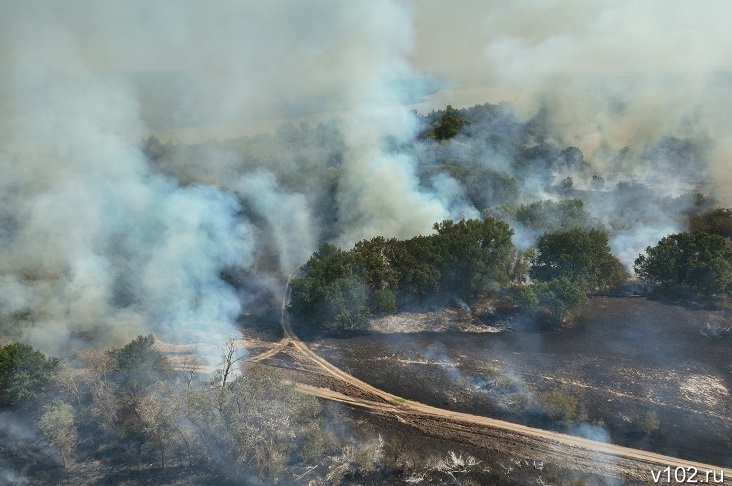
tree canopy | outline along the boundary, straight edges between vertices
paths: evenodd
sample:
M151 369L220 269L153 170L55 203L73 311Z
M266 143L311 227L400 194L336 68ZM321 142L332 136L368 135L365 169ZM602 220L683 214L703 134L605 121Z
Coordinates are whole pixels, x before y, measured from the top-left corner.
M726 238L732 238L732 209L728 208L715 208L707 211L701 214L695 214L690 217L689 224L691 232L696 233L706 233L719 235Z
M546 233L539 239L537 260L532 270L532 277L539 280L548 281L556 278L565 277L580 287L582 291L589 294L611 290L621 282L623 277L623 267L619 260L611 253L606 232L596 229L588 230L574 229L566 232L552 232Z
M330 244L323 245L305 265L301 276L293 280L290 309L294 314L313 317L349 329L361 327L370 308L382 312L396 311L396 295L424 295L436 292L454 293L464 298L474 297L496 285L506 284L511 278L516 258L515 248L511 240L513 232L506 223L488 218L484 220L443 221L434 225L435 234L415 237L407 240L387 239L381 236L358 242L351 250L343 251Z
M635 261L634 268L638 277L649 284L658 285L665 289L675 289L688 288L700 294L709 295L730 291L732 283L732 250L723 236L703 233L691 233L685 232L667 236L661 239L656 246L647 248L645 254L641 254Z
M139 336L116 352L120 381L123 387L128 389L135 394L149 387L161 378L170 373L171 369L169 362L162 352L154 348L155 340L154 335L150 334L145 336Z
M439 260L439 269L441 276L441 289L452 291L463 297L472 297L485 290L491 280L503 285L509 281L515 257L515 248L511 240L513 232L506 223L489 218L482 220L462 220L457 223L447 220L434 226L437 233L434 239Z
M0 405L7 404L12 405L24 402L34 401L42 396L49 390L55 371L59 365L59 360L55 358L49 358L39 351L26 344L16 342L0 348Z
M440 141L449 139L457 135L462 127L467 123L465 119L461 117L459 112L448 105L443 113L441 112L440 120L434 123L431 130L426 133L428 137Z

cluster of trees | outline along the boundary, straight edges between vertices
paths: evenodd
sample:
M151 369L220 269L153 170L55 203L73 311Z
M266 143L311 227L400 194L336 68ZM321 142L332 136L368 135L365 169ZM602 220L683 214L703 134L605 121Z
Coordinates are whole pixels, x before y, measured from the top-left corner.
M466 119L462 116L458 110L453 109L451 105L447 105L446 109L440 112L439 119L433 122L429 130L427 130L424 136L440 141L446 140L452 138L457 135L462 127L468 123Z
M200 361L192 357L173 366L169 359L155 347L154 336L140 336L121 348L83 350L78 353L72 366L69 362L51 358L25 344L13 343L0 348L0 352L12 358L14 364L2 368L0 390L5 398L9 396L8 383L22 392L13 404L7 401L0 405L0 411L33 420L50 445L61 454L64 464L86 461L113 461L118 474L120 465L136 470L175 467L194 468L200 474L207 470L215 484L299 484L305 474L313 484L342 484L345 479L383 473L408 475L417 470L430 470L436 459L412 449L401 435L385 438L371 430L348 429L331 410L327 415L318 400L301 393L274 368L242 361L242 355L232 338L221 347L220 367L212 374L200 372Z
M294 314L345 329L363 328L370 312L396 312L398 297L405 295L422 296L435 293L449 293L468 299L497 291L513 282L524 282L510 288L508 292L513 301L526 309L539 305L546 306L557 320L562 320L573 306L583 301L587 294L611 291L623 280L622 264L611 254L606 233L595 229L545 233L539 241L538 251L517 252L511 240L513 232L506 223L490 218L482 220L445 221L435 225L435 234L404 240L377 238L358 242L353 249L345 251L328 244L322 246L304 266L302 276L293 280L290 309ZM532 285L526 285L525 281L530 274Z
M14 405L28 401L32 401L45 394L50 389L55 374L60 364L59 360L47 357L27 344L15 342L0 348L0 406L7 405Z
M238 368L239 355L232 339L223 347L221 368L209 378L195 371L199 364L193 359L183 364L183 370L174 370L169 361L155 346L154 336L139 336L122 348L84 350L78 353L74 368L67 362L47 357L26 344L12 343L0 349L0 394L3 398L2 406L26 415L35 415L38 428L61 454L64 464L71 458L93 453L98 447L118 451L118 458L132 466L153 463L162 467L173 464L209 466L232 479L255 474L262 478L272 478L293 461L311 462L318 459L332 441L320 430L321 408L317 399L298 393L275 369L253 364ZM79 436L92 438L97 447L90 448L78 440Z
M301 276L293 281L290 309L294 314L343 329L366 328L369 313L395 313L400 296L448 293L467 299L496 291L512 283L506 292L510 301L529 311L541 306L549 310L555 321L563 321L572 308L586 300L587 295L613 292L627 276L622 264L610 251L607 232L595 228L587 230L578 228L545 232L539 239L535 249L519 253L511 242L513 231L506 223L489 217L484 220L445 221L435 225L435 234L402 240L379 237L358 242L353 249L345 251L328 244L323 245L305 265ZM732 291L732 250L728 240L717 234L698 232L670 235L638 257L634 267L639 279L663 289L685 289L706 296ZM512 215L529 226L538 225L540 219L553 217L557 227L588 220L581 200L569 200L520 206ZM719 227L732 210L715 210L705 213L704 219Z
M306 316L348 329L362 327L369 312L392 312L396 310L396 297L402 294L421 295L440 292L454 293L464 298L472 297L496 285L505 285L511 280L516 262L516 252L511 239L513 232L506 223L489 218L483 221L477 220L445 221L434 225L435 234L402 240L379 237L358 242L352 250L344 251L328 244L323 245L304 266L302 276L293 280L290 310L296 315Z
M724 238L732 238L732 209L728 208L711 209L700 214L694 214L689 217L689 225L691 233L704 233L718 235Z
M499 206L486 209L482 214L505 220L514 221L526 228L538 231L566 231L578 228L591 228L597 223L588 212L582 199L574 198L568 198L557 201L550 200L536 201L516 206Z
M649 246L634 262L635 273L641 280L668 295L694 295L716 299L732 292L732 208L715 207L717 200L698 193L694 195L693 208L688 214L689 231L669 235L663 238L654 246Z
M547 232L539 239L536 256L533 260L530 271L532 285L517 285L509 289L509 298L516 304L524 308L532 308L540 304L548 308L555 320L562 321L573 307L585 301L587 295L610 292L622 282L625 276L622 264L611 252L606 231L595 229L588 230L575 229L567 231Z
M650 247L634 261L634 269L639 278L649 284L658 286L665 291L677 292L685 289L704 296L727 293L732 289L732 248L728 240L717 234L683 232L670 235L661 239L656 246Z

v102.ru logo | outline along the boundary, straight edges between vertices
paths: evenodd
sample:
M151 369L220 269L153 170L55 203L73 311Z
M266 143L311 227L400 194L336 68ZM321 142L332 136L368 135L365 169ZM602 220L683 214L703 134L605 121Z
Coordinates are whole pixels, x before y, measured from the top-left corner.
M720 469L719 471L711 470L700 471L695 467L679 467L673 468L669 466L665 468L657 470L651 469L650 473L654 484L707 484L724 483L724 470Z

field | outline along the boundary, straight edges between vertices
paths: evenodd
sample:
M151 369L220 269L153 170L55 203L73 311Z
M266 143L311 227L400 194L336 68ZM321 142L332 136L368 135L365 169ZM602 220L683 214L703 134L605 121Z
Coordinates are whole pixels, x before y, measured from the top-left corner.
M732 340L726 337L725 323L731 318L730 311L693 309L644 298L597 297L584 306L574 324L554 332L538 332L508 316L478 319L465 315L461 326L472 325L474 330L514 327L502 332L459 332L448 326L438 332L376 332L358 335L325 335L296 330L316 353L362 381L398 396L442 408L557 430L613 443L727 467L732 465L729 443L732 436L731 406ZM551 391L578 399L574 414L569 420L548 416L545 409L534 404ZM424 312L426 321L436 312Z

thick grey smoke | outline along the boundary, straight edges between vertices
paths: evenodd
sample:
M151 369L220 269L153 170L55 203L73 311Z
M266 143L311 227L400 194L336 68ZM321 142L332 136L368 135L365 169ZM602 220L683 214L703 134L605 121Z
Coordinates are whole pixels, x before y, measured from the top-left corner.
M271 236L275 245L281 271L285 274L291 274L297 266L305 262L316 249L317 229L308 208L307 199L301 194L288 194L281 191L278 187L273 174L264 170L242 176L236 185L238 194L250 205L258 216L263 219L266 232Z
M338 202L339 235L330 235L345 244L377 233L404 237L429 231L432 223L448 214L439 201L420 189L411 157L391 152L383 140L388 136L397 144L414 136L415 118L404 105L404 91L399 82L413 74L404 60L414 45L409 15L404 7L387 0L349 5L332 2L236 2L215 6L202 2L35 2L2 2L0 37L2 208L0 300L5 332L57 354L72 336L98 335L103 342L117 342L151 330L170 338L203 329L224 334L248 299L220 280L221 272L233 268L246 269L269 242L275 244L281 270L288 272L305 260L320 237L309 206L314 198L279 187L280 181L264 170L237 171L242 161L224 150L201 150L202 159L189 161L188 177L178 177L180 170L159 171L152 167L135 143L152 129L175 140L175 130L243 123L253 120L334 111L346 116L342 168L333 199ZM242 216L249 210L261 224L257 229Z
M710 0L692 4L681 1L518 1L494 1L484 2L465 0L458 8L436 1L420 2L415 14L418 49L411 60L416 67L453 78L456 89L447 89L435 96L435 104L471 105L488 99L511 101L528 116L547 106L552 110L557 135L565 144L578 146L597 165L607 163L609 155L626 146L642 145L661 136L705 139L710 147L711 168L720 197L728 198L730 149L729 138L730 81L732 42L725 19L732 13L729 2Z
M5 215L0 270L2 274L3 320L23 328L8 330L41 347L58 352L73 332L99 333L102 340L116 342L149 330L168 336L200 329L225 331L241 310L238 295L217 278L222 267L250 265L254 245L247 223L236 217L239 207L235 196L207 186L180 187L174 180L151 173L141 152L122 138L131 128L143 128L137 113L137 102L124 83L90 73L37 73L18 75L4 95L13 97L13 104L29 106L30 110L10 112L21 120L12 132L25 139L29 146L4 155L3 202Z
M638 180L649 186L655 195L675 195L694 190L713 193L723 204L729 205L730 170L729 116L732 84L730 78L732 43L725 20L732 12L729 3L715 0L692 4L680 1L615 1L583 2L497 1L482 2L466 0L460 3L460 8L434 1L420 2L415 10L416 49L410 59L415 67L452 80L421 107L469 106L489 100L510 102L526 120L541 114L549 119L551 140L561 146L578 146L595 171L609 181L606 191L621 180ZM639 252L666 234L686 230L680 206L670 215L668 206L649 199L640 202L645 218L619 230L610 221L618 216L617 208L627 206L621 193L612 202L609 197L593 207L593 213L617 236L612 236L612 247L628 265ZM658 146L663 137L671 137L703 147L700 163L684 169L665 162L674 155ZM576 187L585 188L589 175L557 174L557 180L573 175ZM547 196L541 183L533 186L537 200ZM623 164L618 164L618 154L629 146ZM625 213L627 224L634 220Z

